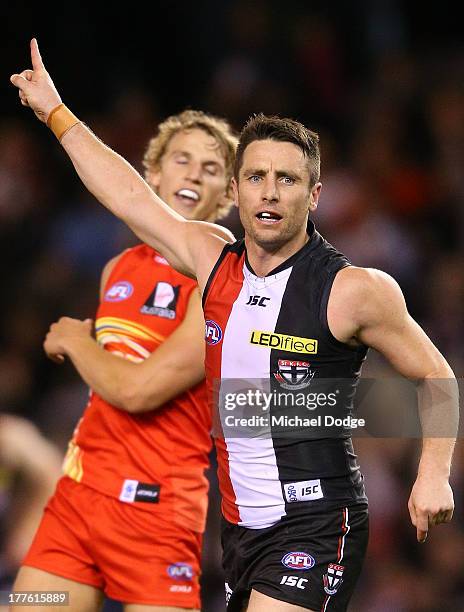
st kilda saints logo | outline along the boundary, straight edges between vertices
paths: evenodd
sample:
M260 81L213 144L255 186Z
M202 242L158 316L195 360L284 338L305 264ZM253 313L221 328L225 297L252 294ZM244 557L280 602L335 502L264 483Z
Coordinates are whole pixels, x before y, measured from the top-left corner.
M280 384L282 388L292 390L302 389L309 386L316 372L310 370L310 363L303 361L280 359L278 361L278 372L274 372L274 377Z
M329 563L327 571L323 576L324 591L329 595L335 595L343 582L343 578L342 578L345 567L344 566L332 563Z
M180 286L173 286L169 283L162 281L157 283L154 289L143 306L140 311L143 314L153 315L173 320L176 318L176 308L179 295Z

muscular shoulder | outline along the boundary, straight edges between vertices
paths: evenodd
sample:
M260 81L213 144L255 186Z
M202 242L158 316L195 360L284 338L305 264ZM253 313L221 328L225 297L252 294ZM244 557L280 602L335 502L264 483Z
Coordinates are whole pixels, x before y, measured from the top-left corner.
M374 269L349 266L338 273L335 280L333 290L335 299L341 299L350 310L359 315L373 315L386 312L390 308L397 307L399 302L404 305L404 299L398 283L388 274L382 271Z
M398 283L389 275L383 271L371 268L364 268L353 266L347 266L337 273L334 283L334 287L337 292L343 293L344 297L354 300L359 296L363 299L367 297L374 297L379 294L386 295L400 291Z
M376 324L384 320L399 316L406 312L403 295L398 284L391 276L380 270L350 266L338 272L335 278L330 296L328 308L328 319L333 335L345 342L349 339L356 338L362 329Z

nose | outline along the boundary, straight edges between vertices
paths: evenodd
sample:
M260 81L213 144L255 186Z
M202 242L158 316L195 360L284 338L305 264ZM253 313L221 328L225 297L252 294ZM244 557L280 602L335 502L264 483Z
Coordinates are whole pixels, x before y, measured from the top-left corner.
M197 184L201 182L202 171L201 164L192 161L188 164L187 169L187 174L186 178L193 182Z
M272 177L268 175L263 183L262 200L268 202L277 202L279 199L279 195L278 188L276 180Z

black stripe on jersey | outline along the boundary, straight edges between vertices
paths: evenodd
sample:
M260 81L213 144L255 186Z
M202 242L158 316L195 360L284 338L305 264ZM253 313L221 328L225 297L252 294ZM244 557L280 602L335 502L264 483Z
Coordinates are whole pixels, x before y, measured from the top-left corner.
M225 245L209 276L203 292L202 301L203 308L204 308L209 290L218 269L220 265L226 256L230 252L235 252L239 257L243 251L245 247L244 241L243 239L233 243L229 243Z
M318 379L348 379L349 391L354 384L365 356L365 349L357 350L339 342L337 346L326 326L327 318L321 320L321 313L327 305L326 297L337 271L350 264L347 259L322 238L316 230L310 240L296 255L283 297L274 333L319 340L317 354L299 354L281 350L272 349L270 353L271 388L278 393L310 393L313 387L317 389ZM302 431L298 436L284 438L273 429L273 442L281 485L307 480L320 479L325 498L306 502L286 502L286 511L304 513L332 505L343 505L366 500L358 464L350 439L342 434L338 437L318 439L307 439ZM292 391L282 387L274 374L279 372L279 363L281 359L307 362L314 375L307 388ZM349 414L352 393L343 393L338 412ZM312 413L304 407L295 412L301 416L312 417ZM282 415L286 409L274 409L274 413Z

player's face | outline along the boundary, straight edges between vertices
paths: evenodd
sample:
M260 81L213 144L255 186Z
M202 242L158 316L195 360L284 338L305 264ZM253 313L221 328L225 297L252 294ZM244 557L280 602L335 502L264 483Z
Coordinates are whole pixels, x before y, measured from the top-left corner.
M188 219L206 220L210 221L215 219L218 205L224 202L227 188L226 179L225 161L217 141L210 135L201 129L196 128L186 131L179 131L171 138L161 160L159 168L147 174L148 181L162 199L177 212Z
M247 237L266 250L275 250L294 240L305 239L308 213L316 209L322 183L318 183L310 189L310 173L308 161L299 147L291 143L263 140L253 142L246 147L237 183L233 179L234 196Z

